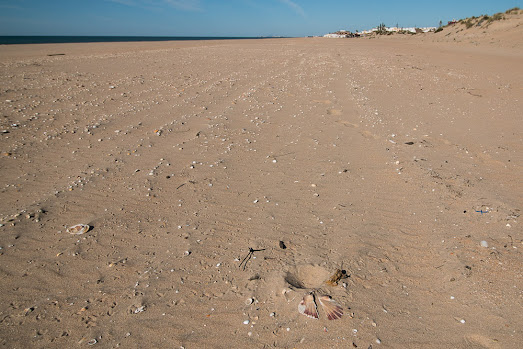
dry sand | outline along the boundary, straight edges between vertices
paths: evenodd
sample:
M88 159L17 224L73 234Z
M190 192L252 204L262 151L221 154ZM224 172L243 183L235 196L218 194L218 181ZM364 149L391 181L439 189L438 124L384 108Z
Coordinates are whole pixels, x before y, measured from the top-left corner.
M523 52L518 47L430 42L426 38L365 40L296 39L189 42L37 45L0 47L1 133L0 332L2 346L9 348L247 348L519 348L522 342L523 240L520 223L523 163ZM343 305L345 316L330 322L321 310L319 321L298 314L298 304L305 293L319 287ZM322 283L340 267L350 275L335 287ZM78 223L90 224L91 230L81 236L68 234L65 227ZM250 248L259 249L244 269L238 267Z

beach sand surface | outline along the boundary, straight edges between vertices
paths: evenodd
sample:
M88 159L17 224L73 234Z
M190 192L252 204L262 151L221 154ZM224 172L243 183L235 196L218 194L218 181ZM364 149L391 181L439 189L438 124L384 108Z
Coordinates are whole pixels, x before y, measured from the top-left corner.
M523 53L521 46L484 43L430 41L425 35L419 39L388 38L343 40L315 38L184 42L17 45L0 47L0 194L0 341L4 348L332 348L519 348L522 342L523 239L520 222L523 176ZM297 307L305 294L313 291L318 295L328 294L343 307L344 317L330 322L318 303L319 320L300 315ZM90 225L88 233L72 235L66 229L79 223ZM336 286L324 282L339 269L347 272ZM240 265L251 249L257 250Z

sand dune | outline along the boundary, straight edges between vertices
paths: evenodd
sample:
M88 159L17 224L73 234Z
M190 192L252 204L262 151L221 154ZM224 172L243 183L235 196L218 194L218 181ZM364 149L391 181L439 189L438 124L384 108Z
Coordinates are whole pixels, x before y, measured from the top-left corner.
M465 19L455 24L445 26L443 31L434 34L430 33L421 35L422 40L426 40L438 42L450 42L459 43L460 45L467 44L498 47L507 47L513 49L523 49L523 10L510 10L505 13L501 13L489 16L488 15Z
M513 44L494 51L488 44L464 47L449 43L393 39L371 40L280 39L276 40L8 46L0 48L1 100L1 266L0 339L5 347L65 348L93 345L103 347L266 348L517 348L521 342L522 237L519 219L522 201L522 54ZM300 315L297 308L305 293L319 288L343 306L344 317L330 322L321 311L317 320ZM89 224L91 229L83 235L68 235L66 227L79 223ZM339 268L349 275L333 287L324 283ZM243 269L240 264L251 248L258 249Z

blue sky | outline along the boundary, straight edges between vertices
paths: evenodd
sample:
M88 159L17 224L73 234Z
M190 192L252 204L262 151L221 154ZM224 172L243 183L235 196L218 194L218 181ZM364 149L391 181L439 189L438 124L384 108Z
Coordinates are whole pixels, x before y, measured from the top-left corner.
M522 0L412 0L261 0L0 0L0 35L117 35L152 36L302 36L323 34L341 29L354 30L370 29L383 22L388 26L437 26L440 20L445 22L474 15L490 14L521 6Z

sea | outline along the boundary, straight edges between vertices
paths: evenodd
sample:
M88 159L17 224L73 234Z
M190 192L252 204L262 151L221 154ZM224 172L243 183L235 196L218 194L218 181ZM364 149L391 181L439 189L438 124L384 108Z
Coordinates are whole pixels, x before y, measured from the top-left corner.
M155 41L176 41L199 40L219 40L254 39L275 38L273 37L199 37L177 36L0 36L0 45L19 44L38 44L61 43L83 43L106 42L132 42Z

